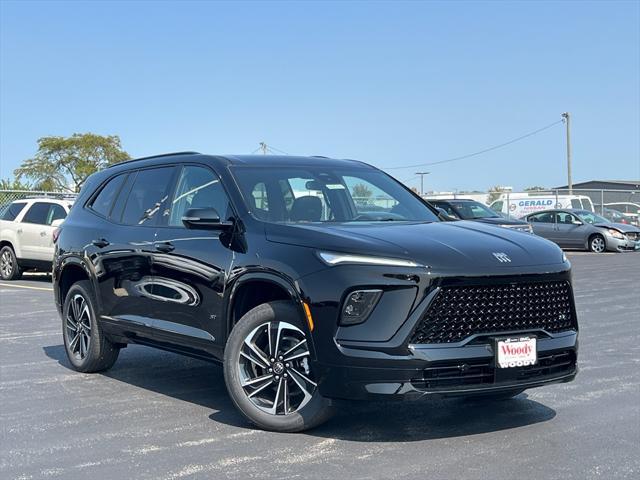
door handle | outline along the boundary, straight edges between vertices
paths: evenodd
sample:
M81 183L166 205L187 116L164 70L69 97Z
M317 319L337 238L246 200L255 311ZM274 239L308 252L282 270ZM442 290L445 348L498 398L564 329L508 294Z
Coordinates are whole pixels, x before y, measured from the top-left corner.
M47 235L47 232L45 231L41 231L40 233L40 237L41 236L43 237Z
M165 243L160 243L156 245L156 249L161 252L168 253L174 250L175 246L168 242L163 242Z
M17 232L17 234L22 234L23 232L23 230L22 229L18 229Z
M93 243L91 244L99 248L103 248L111 244L110 243L110 242L103 238L95 240L94 240L90 243Z

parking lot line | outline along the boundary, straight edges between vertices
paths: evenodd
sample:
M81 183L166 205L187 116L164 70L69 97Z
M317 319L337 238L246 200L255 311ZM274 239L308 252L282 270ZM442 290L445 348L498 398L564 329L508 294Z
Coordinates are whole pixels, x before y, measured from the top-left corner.
M0 283L1 288L2 287L6 287L19 288L36 290L49 291L53 291L53 288L37 287L22 285L17 285L4 283Z

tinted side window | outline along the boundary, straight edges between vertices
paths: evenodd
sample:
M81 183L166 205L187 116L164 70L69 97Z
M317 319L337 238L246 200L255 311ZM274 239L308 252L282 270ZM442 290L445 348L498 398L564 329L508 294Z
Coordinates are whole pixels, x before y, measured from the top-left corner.
M153 224L163 204L167 198L166 191L171 180L174 169L173 167L163 167L144 170L139 171L127 199L122 216L122 222L126 224L133 225Z
M8 221L12 221L16 218L26 205L26 202L14 202L0 209L1 214L0 219Z
M94 199L91 204L91 209L97 213L105 217L108 217L118 193L125 179L126 175L118 175L107 182L106 184Z
M51 204L47 203L39 202L35 202L29 209L23 218L23 223L28 223L46 225L48 217Z
M47 218L46 224L49 225L55 220L62 219L66 218L67 213L63 207L57 204L51 204L49 212Z
M168 224L171 226L182 226L182 218L188 209L193 208L214 208L218 213L221 219L224 220L229 217L229 201L218 177L209 169L205 167L193 166L185 166L182 170L177 185L174 197L169 207L163 214L169 216Z

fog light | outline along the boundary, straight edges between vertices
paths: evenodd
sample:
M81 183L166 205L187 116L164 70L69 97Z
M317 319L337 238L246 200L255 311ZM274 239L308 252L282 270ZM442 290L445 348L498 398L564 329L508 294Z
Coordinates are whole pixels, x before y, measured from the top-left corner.
M341 319L341 325L351 325L361 323L366 320L377 304L382 294L382 290L373 289L371 290L359 290L351 292L343 304Z

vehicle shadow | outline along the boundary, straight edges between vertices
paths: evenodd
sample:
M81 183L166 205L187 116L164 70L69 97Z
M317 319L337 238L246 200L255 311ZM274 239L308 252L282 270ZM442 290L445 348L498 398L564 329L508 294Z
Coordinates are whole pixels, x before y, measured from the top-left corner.
M336 415L327 423L305 433L313 436L363 442L417 441L458 437L507 430L549 421L556 416L555 410L531 399L524 393L511 400L497 402L456 399L425 398L417 401L407 402L339 402L336 406ZM243 428L254 428L236 410L226 391L221 367L211 363L135 345L125 349L112 369L99 375L213 410L208 418L226 425ZM46 355L67 368L71 368L62 344L43 347Z

